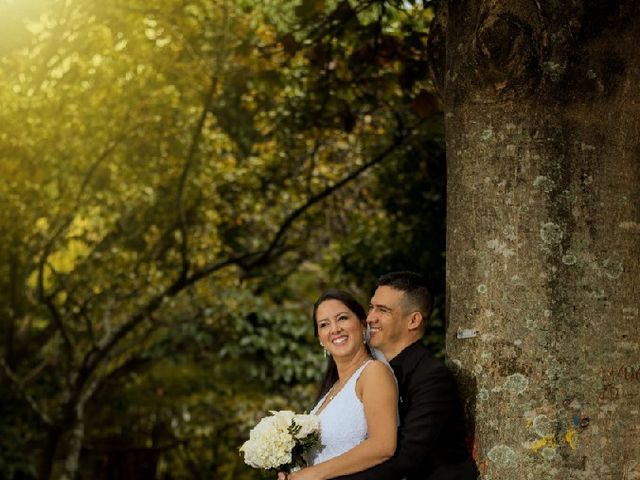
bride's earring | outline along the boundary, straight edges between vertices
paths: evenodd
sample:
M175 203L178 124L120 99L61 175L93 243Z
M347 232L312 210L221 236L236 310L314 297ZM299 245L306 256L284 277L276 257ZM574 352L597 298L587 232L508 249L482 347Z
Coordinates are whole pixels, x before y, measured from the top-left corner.
M324 358L327 358L328 356L328 352L327 350L321 342L320 341L320 345L323 350L323 354Z

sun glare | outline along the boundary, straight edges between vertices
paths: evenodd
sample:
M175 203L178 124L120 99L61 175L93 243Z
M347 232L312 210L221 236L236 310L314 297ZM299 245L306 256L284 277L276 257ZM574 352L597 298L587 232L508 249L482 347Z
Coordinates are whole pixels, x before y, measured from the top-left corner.
M42 30L41 19L46 7L46 0L0 0L0 30L2 33L0 40L0 52L6 52L11 51L25 44L30 36L37 33Z

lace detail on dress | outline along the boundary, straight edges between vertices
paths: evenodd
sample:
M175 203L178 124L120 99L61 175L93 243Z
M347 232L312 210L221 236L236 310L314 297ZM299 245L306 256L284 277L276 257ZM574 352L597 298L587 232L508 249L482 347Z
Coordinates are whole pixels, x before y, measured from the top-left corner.
M367 424L363 405L356 393L356 383L362 372L371 361L371 359L357 369L342 389L319 414L320 424L321 448L311 453L309 461L310 465L317 464L342 454L359 444L367 438ZM325 400L326 394L312 410L310 414L315 414Z

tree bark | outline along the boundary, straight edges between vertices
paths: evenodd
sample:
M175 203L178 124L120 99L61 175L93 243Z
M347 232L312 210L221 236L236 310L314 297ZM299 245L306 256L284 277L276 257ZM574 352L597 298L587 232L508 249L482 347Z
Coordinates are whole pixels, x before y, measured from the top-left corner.
M68 435L66 446L62 472L58 480L71 480L75 479L78 469L80 456L82 449L85 429L84 414L84 405L79 405L74 412L73 422Z
M635 1L611 2L576 0L572 2L471 0L465 2L449 0L440 13L446 45L433 45L434 50L447 52L439 69L445 103L448 165L447 290L448 315L447 352L460 373L469 413L475 422L474 454L483 479L640 479L640 338L639 334L640 264L640 54L640 8Z
M63 408L63 413L48 429L47 441L42 453L38 479L43 480L48 480L52 478L59 480L73 480L77 474L83 445L85 429L85 422L84 413L86 402L89 396L70 402Z
M45 444L42 452L38 470L38 480L48 480L51 478L57 450L60 442L61 434L60 428L55 424L48 429Z

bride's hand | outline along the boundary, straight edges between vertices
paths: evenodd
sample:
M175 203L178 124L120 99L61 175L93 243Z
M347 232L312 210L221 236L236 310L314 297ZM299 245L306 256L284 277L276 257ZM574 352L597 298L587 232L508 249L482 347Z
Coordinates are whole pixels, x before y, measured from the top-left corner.
M324 478L318 475L314 468L310 467L308 468L304 468L295 472L288 474L287 480L324 480Z
M278 472L277 476L277 480L288 480L288 476L287 473L283 472Z

